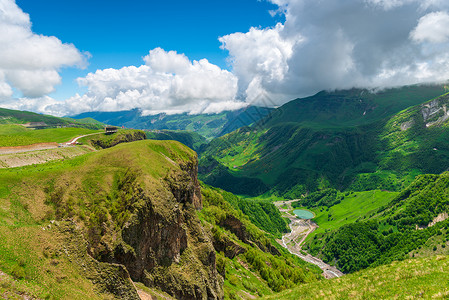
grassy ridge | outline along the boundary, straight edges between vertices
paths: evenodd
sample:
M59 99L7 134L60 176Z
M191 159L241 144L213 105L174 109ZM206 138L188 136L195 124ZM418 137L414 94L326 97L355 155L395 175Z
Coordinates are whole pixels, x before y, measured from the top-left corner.
M185 131L163 130L155 130L151 131L146 131L146 139L163 140L175 140L182 143L197 152L200 152L202 148L206 145L206 138L195 132L191 131Z
M120 278L113 277L116 271L107 269L105 265L94 261L87 253L86 242L77 240L82 235L61 220L69 217L82 228L93 228L95 234L95 224L104 224L104 222L121 222L131 215L122 205L122 201L130 201L119 197L107 199L108 191L118 187L110 182L127 172L128 168L139 167L151 176L146 178L146 183L155 184L149 179L153 177L160 186L159 180L172 166L167 157L174 161L178 159L193 159L195 155L191 150L178 143L162 143L154 142L150 144L132 143L106 150L88 154L60 162L53 162L42 165L0 170L0 247L0 270L10 276L11 280L7 284L11 289L16 288L36 297L54 299L71 299L75 298L110 299L115 298L103 290L102 285L120 285ZM58 185L67 180L71 182L63 188ZM108 221L103 219L106 210L108 217ZM102 278L102 274L108 274L109 278ZM49 221L58 220L55 224ZM133 157L141 158L133 161Z
M84 137L79 139L78 142L81 144L86 144L91 146L97 149L104 149L112 147L122 143L137 141L146 139L145 133L141 130L127 129L118 129L117 133L111 134L107 134L103 133Z
M265 297L263 299L325 299L376 299L409 298L444 299L449 296L449 274L447 271L449 267L449 256L435 256L430 258L412 259L362 271L336 279L307 284L298 287L281 293Z
M81 127L93 129L98 129L103 127L103 124L91 118L77 120L69 118L60 118L48 115L44 115L31 112L14 110L0 108L0 124L23 124L31 122L42 122L46 123L50 127L62 126Z
M53 128L37 130L22 129L15 125L0 125L0 147L7 147L22 146L40 143L47 143L51 142L62 143L66 142L78 136L92 133L101 132L101 130L95 130L83 128Z

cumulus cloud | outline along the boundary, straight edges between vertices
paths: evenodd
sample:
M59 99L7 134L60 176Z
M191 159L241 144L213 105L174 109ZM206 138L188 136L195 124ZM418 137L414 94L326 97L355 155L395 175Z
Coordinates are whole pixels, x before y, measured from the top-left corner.
M140 108L144 114L167 113L211 113L240 108L248 104L279 105L296 97L307 96L324 89L367 88L391 87L410 84L447 81L449 77L449 0L266 0L278 5L279 9L270 13L285 15L285 21L269 28L254 27L245 32L232 33L219 38L223 49L228 51L232 72L222 69L206 60L191 61L183 54L156 48L143 58L145 65L99 70L78 80L80 85L87 87L87 92L81 95L77 94L64 102L59 102L47 97L42 97L37 100L22 98L14 103L8 102L11 107L28 107L35 111L64 115L96 110L111 111ZM0 98L9 98L13 93L13 87L20 90L26 96L35 97L47 94L60 82L58 71L61 66L82 65L86 60L73 45L62 44L57 38L40 36L32 33L29 16L23 13L12 0L0 0L0 57L7 58L0 60Z
M0 0L0 99L6 99L11 97L13 93L13 88L18 89L25 97L40 97L54 91L54 87L62 81L58 72L61 67L68 66L75 66L82 67L86 65L86 56L84 55L71 44L65 44L55 37L39 35L32 32L30 19L28 14L24 13L16 4L14 0Z
M233 71L239 78L239 92L246 96L248 102L257 101L259 94L265 93L279 105L295 97L309 95L324 89L339 89L357 87L371 88L396 86L426 82L439 82L449 80L449 30L449 17L446 11L449 7L448 1L432 0L345 0L337 1L325 0L321 1L305 0L271 0L285 14L286 22L269 29L253 28L248 33L234 33L220 38L223 48L228 50Z
M417 42L443 43L447 43L449 40L449 15L445 12L434 12L426 15L420 18L419 22L416 28L410 34L411 38Z
M244 102L236 100L237 86L237 79L235 75L212 64L205 59L197 61L191 61L183 54L179 54L175 51L166 51L159 48L150 51L148 55L144 57L145 65L124 67L120 69L110 69L98 70L94 73L89 73L86 77L78 79L79 84L87 87L87 92L83 95L76 95L62 103L54 103L48 102L44 108L45 112L61 115L68 114L75 114L88 111L117 111L138 108L142 110L143 114L153 114L164 112L171 114L188 112L192 114L207 113L216 113L225 110L234 110L246 106Z

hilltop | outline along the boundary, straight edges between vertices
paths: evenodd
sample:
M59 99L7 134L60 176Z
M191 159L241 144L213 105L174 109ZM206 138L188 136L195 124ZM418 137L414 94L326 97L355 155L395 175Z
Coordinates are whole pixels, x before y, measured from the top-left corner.
M248 206L232 194L200 184L196 177L197 158L195 152L180 143L171 141L139 141L120 144L107 149L89 153L70 159L38 165L0 170L0 236L3 242L0 246L0 269L8 277L0 277L2 288L41 298L49 297L60 298L73 297L137 299L137 293L130 280L138 281L150 288L149 293L159 294L161 290L177 298L190 299L234 297L238 295L265 295L306 282L317 281L320 271L287 253L274 242L272 236L252 224L251 218L258 219L260 227L265 227L277 234L286 230L286 224L279 215L264 213L273 205L269 203L251 204L264 209L250 210L245 213L240 209ZM238 282L241 276L249 277L248 281ZM260 261L269 261L271 265L261 265ZM21 243L25 237L29 243Z

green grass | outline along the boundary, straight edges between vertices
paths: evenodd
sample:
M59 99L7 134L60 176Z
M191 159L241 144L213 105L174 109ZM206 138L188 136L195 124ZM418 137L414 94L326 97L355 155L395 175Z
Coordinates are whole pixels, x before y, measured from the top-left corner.
M224 285L225 294L225 298L231 299L236 298L246 298L248 294L259 297L264 295L268 295L272 293L272 291L260 278L256 273L245 267L242 263L247 264L244 260L244 258L238 257L231 259L226 258L222 256L219 258L226 261L226 279ZM245 291L246 293L242 292Z
M112 147L121 143L125 143L140 140L144 140L146 137L144 132L140 130L130 129L118 129L117 133L111 134L107 134L103 133L84 137L78 140L78 143L82 144L86 144L92 146L97 149L103 149Z
M327 280L302 285L294 289L285 291L281 293L265 297L264 299L406 299L425 298L448 299L449 293L449 256L435 256L428 258L412 259L399 262L393 262L392 264L360 271L337 279Z
M5 283L7 284L6 290L10 291L15 289L42 299L79 299L83 298L96 299L102 299L105 295L103 297L96 293L93 283L82 276L78 267L70 263L70 259L59 250L63 248L63 245L55 239L55 235L59 237L57 232L43 231L41 225L19 226L21 227L0 226L0 238L8 243L0 243L0 270L11 275ZM3 281L0 277L0 287Z
M449 132L444 124L427 128L421 113L422 104L442 94L437 100L440 106L447 105L449 100L445 86L412 86L386 90L376 93L356 89L331 92L322 92L309 98L294 100L277 109L266 123L262 122L257 127L236 131L212 141L201 155L200 170L205 170L203 181L238 194L256 195L247 193L245 185L241 187L230 181L232 177L252 180L251 189L264 193L268 190L270 194L292 199L298 198L302 195L329 187L341 190L350 189L361 191L376 189L398 191L407 186L416 174L441 173L449 166ZM409 130L401 130L401 125L405 124L411 120L415 121ZM209 172L213 166L212 159L220 164ZM430 119L438 117L441 113Z
M21 125L0 125L0 135L7 135L12 134L21 133L31 130Z
M50 223L45 214L48 210L39 196L39 188L35 187L44 180L63 170L68 171L73 167L73 161L55 162L42 165L0 170L0 232L0 270L10 275L4 278L0 278L0 286L4 288L7 295L25 294L43 299L65 299L84 298L101 299L108 296L98 294L92 282L85 278L79 268L70 261L69 257L61 252L66 246L62 244L61 235L56 231L50 232L47 227ZM43 226L48 230L42 230Z
M357 192L353 192L346 196L344 198L340 203L329 208L325 207L306 208L315 214L313 221L317 223L319 227L312 233L308 236L307 240L313 239L314 236L327 231L336 229L346 224L353 223L357 220L374 213L379 208L389 203L398 193L385 191L373 190L374 191Z
M62 143L67 142L73 138L78 136L92 133L101 132L101 130L94 130L83 128L56 128L37 130L29 130L21 131L17 126L11 125L4 125L0 127L0 147L5 147L22 146L34 144L39 143L47 143L51 142Z
M191 150L177 142L142 141L134 143L122 144L116 147L88 154L69 160L11 169L0 169L0 247L0 269L18 283L8 281L5 289L12 290L17 285L29 294L42 299L110 299L108 295L99 293L93 282L86 278L86 272L100 281L100 277L95 274L106 267L92 261L91 257L81 250L86 244L85 240L78 245L75 238L83 236L79 234L71 238L72 242L66 243L71 231L53 229L50 220L55 219L60 220L69 217L74 218L80 227L91 226L99 216L105 210L113 216L115 222L120 225L129 215L120 201L131 201L129 197L124 197L120 194L114 194L111 190L118 189L116 181L126 180L127 169L138 169L145 174L141 179L143 186L149 190L161 186L160 180L172 169L177 171L178 165L172 162L194 161L196 154ZM159 191L152 191L159 196ZM84 270L79 266L85 264Z
M413 257L427 257L437 255L449 255L449 230L445 229L446 230L441 230L442 234L440 235L435 235L428 239L423 245L416 249L410 252L409 255Z

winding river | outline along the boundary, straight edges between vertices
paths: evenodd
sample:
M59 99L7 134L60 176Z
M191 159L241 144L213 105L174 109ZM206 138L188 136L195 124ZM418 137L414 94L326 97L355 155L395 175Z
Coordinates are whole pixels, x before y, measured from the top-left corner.
M311 220L314 216L313 213L306 210L294 210L295 215L290 214L291 209L291 203L298 200L294 200L292 201L282 201L274 203L284 216L288 217L291 221L290 225L291 232L283 235L281 240L277 241L291 253L299 257L305 261L316 265L323 270L323 276L328 279L344 276L344 274L336 268L327 264L318 258L304 252L301 247L308 235L314 231L318 226ZM287 205L287 209L280 208L286 204Z

